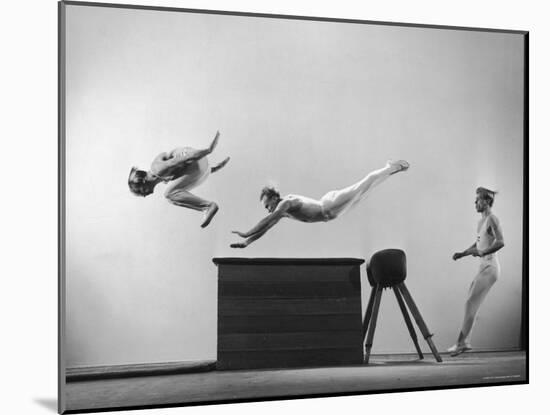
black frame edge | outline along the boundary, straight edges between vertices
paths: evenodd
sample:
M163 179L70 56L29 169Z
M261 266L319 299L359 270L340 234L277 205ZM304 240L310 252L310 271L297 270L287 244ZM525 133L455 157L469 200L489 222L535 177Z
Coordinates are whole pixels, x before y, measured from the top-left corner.
M58 4L58 107L58 223L58 339L58 382L57 411L61 414L66 412L65 386L66 386L64 350L65 326L65 215L65 102L65 31L66 3L61 0Z
M527 30L514 30L491 28L470 27L446 25L438 25L414 23L363 20L359 19L335 18L312 16L291 15L233 11L228 11L208 9L200 9L158 6L134 5L128 4L108 3L77 1L68 0L62 2L68 5L94 7L116 8L121 9L150 10L172 12L182 12L200 14L214 14L244 17L255 17L294 20L303 20L338 23L367 24L385 26L394 26L414 28L424 28L450 30L490 32L495 33L518 34L528 34Z
M520 347L526 351L526 379L529 384L529 31L524 35L524 118L523 122L524 144L523 156L524 160L523 207L523 237L522 270L522 311L520 337Z

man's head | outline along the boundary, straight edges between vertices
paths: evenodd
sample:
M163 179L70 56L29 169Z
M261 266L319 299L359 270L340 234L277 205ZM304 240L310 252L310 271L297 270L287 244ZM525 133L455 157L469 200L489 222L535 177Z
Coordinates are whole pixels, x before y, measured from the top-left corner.
M476 197L475 204L477 212L482 212L489 208L493 206L495 196L497 192L488 189L483 187L478 187L476 190Z
M260 200L264 205L264 206L270 213L274 211L279 203L281 199L280 194L273 186L267 186L262 189L260 196Z
M140 170L136 167L132 167L128 179L128 185L131 192L135 195L144 197L152 193L154 188L154 183L149 180L148 174L145 170Z

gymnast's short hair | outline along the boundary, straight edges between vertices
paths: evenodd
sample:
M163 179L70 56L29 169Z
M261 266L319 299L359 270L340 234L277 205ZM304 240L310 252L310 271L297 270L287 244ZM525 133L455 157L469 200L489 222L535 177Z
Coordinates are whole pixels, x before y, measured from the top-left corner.
M483 200L487 201L489 205L491 208L494 202L495 196L498 192L482 187L478 187L476 190L476 194L478 194L481 198Z
M145 184L145 179L148 173L135 167L132 167L128 179L128 185L130 190L134 195L139 196L145 197L147 194L144 184Z
M265 197L270 198L275 197L280 199L280 193L272 186L266 186L261 190L260 199L261 200Z

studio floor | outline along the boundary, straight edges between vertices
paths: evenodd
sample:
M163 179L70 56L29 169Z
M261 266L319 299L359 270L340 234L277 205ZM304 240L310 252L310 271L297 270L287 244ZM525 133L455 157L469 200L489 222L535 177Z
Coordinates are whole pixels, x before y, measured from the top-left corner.
M72 382L66 385L67 410L77 410L159 405L182 404L202 401L252 399L304 395L317 395L352 392L364 392L394 389L420 388L424 387L499 383L526 381L526 353L518 352L486 352L468 353L455 357L443 354L443 363L437 363L430 355L424 360L417 360L414 355L373 355L369 365L340 367L272 370L215 371L199 373Z

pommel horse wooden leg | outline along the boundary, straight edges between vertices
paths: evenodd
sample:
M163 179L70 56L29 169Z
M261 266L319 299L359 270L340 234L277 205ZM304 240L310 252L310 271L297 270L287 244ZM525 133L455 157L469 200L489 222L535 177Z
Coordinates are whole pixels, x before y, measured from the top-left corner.
M376 293L376 287L371 287L371 290L370 295L365 314L365 317L363 321L363 325L362 338L365 339L366 337L372 315L374 300Z
M367 308L367 315L364 322L364 331L368 326L368 333L365 345L365 350L364 363L368 365L374 336L378 314L382 293L382 288L378 283L372 290L370 299L369 304ZM370 312L373 314L368 319Z
M405 304L401 294L397 287L393 287L393 290L400 308L404 318L411 337L419 357L419 359L424 359L424 356L420 348L415 330L411 320Z
M431 338L434 334L431 334L418 309L409 291L404 283L399 283L394 289L399 290L402 295L412 314L423 336L427 342L434 356L438 362L443 362Z

